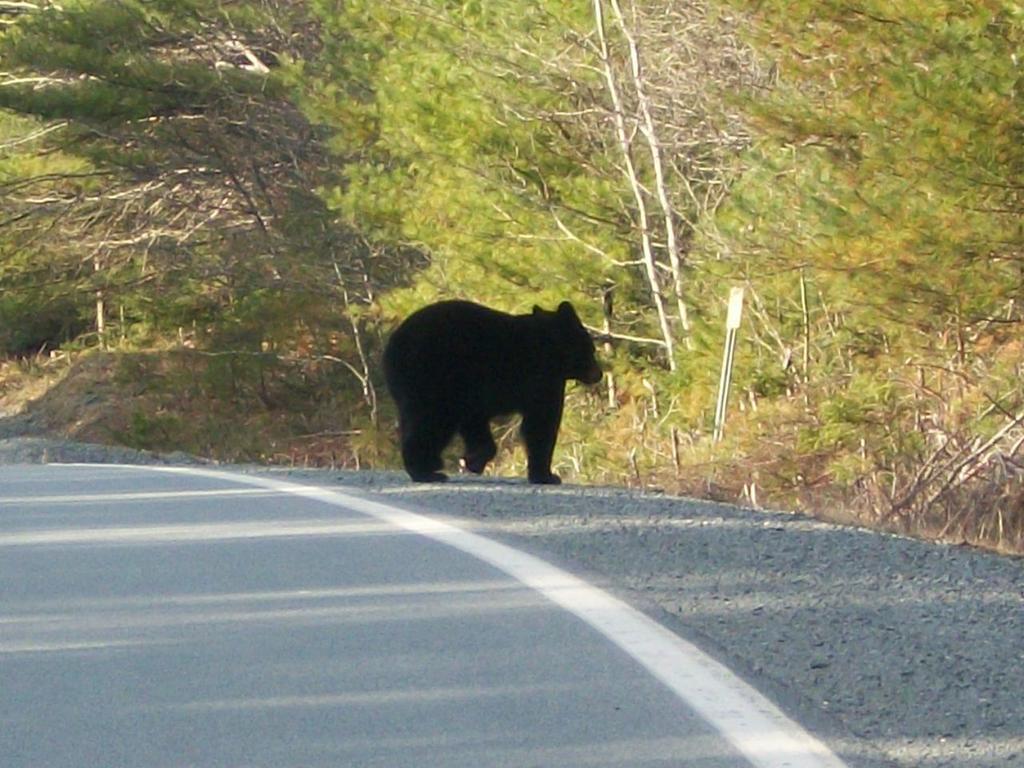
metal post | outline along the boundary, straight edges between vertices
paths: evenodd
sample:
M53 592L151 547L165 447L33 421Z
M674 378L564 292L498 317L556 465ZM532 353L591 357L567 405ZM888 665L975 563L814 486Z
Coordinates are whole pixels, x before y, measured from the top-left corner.
M726 416L726 409L733 365L737 334L741 321L744 293L744 287L733 287L730 292L726 328L726 338L715 416L713 442L719 442L722 438Z

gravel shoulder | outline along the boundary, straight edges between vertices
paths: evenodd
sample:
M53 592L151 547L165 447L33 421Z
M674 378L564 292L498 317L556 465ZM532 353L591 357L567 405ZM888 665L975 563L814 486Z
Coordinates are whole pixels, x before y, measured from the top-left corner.
M823 523L798 516L605 488L529 486L518 480L456 478L448 484L412 486L400 473L277 470L231 467L310 483L342 485L413 509L445 514L478 531L537 553L620 594L726 663L822 736L853 766L1024 768L1024 560ZM193 460L35 437L6 437L0 420L0 463L68 462L189 463Z

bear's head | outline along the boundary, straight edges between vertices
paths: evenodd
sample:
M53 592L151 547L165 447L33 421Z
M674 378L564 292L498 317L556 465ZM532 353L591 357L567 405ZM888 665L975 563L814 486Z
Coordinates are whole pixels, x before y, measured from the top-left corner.
M563 374L566 379L575 379L587 384L595 384L601 381L603 373L595 357L595 348L591 336L582 324L571 303L564 300L555 312L546 312L536 305L533 309L534 315L547 315L553 319L552 335L554 342L554 349L558 350Z

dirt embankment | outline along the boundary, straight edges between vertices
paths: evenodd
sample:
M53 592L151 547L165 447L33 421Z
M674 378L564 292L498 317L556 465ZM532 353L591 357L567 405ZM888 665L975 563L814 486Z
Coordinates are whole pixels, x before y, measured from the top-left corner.
M0 438L19 436L45 437L160 453L180 451L218 461L357 468L367 463L380 464L391 444L365 425L372 421L365 412L369 407L351 376L337 367L312 361L283 360L274 356L210 354L184 349L151 352L111 353L92 351L75 356L0 363Z

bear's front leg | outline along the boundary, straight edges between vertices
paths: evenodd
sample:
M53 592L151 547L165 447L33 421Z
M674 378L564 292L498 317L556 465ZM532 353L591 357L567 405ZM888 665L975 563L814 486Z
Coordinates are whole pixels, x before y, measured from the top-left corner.
M461 462L464 468L475 474L481 474L491 460L495 457L497 450L490 428L489 420L481 417L472 417L464 420L459 430L463 440L465 452Z
M530 408L524 411L521 431L527 451L529 482L537 484L559 484L561 480L558 475L551 472L551 462L562 415L564 399L564 384L558 390L532 404Z

